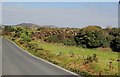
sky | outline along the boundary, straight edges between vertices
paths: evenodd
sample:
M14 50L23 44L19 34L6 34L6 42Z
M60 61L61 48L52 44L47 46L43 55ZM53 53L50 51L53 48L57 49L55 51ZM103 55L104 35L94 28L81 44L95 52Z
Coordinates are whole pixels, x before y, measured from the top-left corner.
M109 26L116 27L118 26L118 3L116 2L3 2L2 5L2 24L12 25L16 24L25 23L32 23L40 25L54 25L60 27L75 27L79 28L84 27L90 25L96 25L100 26L104 28Z

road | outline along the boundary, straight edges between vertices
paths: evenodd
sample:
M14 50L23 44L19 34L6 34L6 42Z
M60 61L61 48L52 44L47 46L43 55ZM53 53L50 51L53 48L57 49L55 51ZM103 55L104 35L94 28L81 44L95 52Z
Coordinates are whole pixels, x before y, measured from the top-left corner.
M73 74L61 69L54 66L41 60L37 59L21 50L21 49L12 43L7 40L3 39L2 40L2 66L3 64L2 69L2 75L73 75Z

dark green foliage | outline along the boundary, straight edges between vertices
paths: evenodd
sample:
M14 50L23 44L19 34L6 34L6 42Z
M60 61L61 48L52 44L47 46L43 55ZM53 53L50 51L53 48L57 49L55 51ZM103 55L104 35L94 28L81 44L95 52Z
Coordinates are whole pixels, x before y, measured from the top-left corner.
M114 36L108 35L106 35L106 38L102 46L103 48L110 47L111 43L110 45L111 42L114 38Z
M120 52L120 36L116 36L111 42L111 48L114 50L112 51L116 51Z
M15 29L11 26L5 26L2 33L4 35L11 35L11 32L15 31L13 30Z
M4 29L4 31L9 32L13 32L14 30L15 29L11 26L5 26Z
M20 37L21 37L23 41L28 42L32 41L31 40L31 37L29 36L25 33L21 33Z
M49 36L43 41L49 42L60 43L61 41L59 37L57 36L59 35L51 35L53 36Z
M47 37L44 41L48 42L52 43L50 42L57 43L63 43L65 45L76 45L76 44L73 38L63 38L65 37L61 34L57 35L52 35Z
M26 28L22 27L15 27L15 31L14 29L15 33L14 37L19 37L20 38L25 42L30 42L31 40L30 34Z
M109 33L112 37L113 35L113 38L110 43L110 46L113 50L114 51L120 52L120 28L111 28L113 29L109 30Z
M80 31L75 37L76 44L79 45L85 46L89 48L93 48L100 47L104 44L105 40L105 36L104 32L101 28L94 26L89 26L87 27L86 27L80 30Z
M37 52L39 50L43 50L43 48L38 46L38 44L34 43L28 43L27 47L30 51L34 51Z
M66 39L63 41L64 45L76 45L75 40L73 39Z
M120 39L119 41L120 33L120 28L107 28L103 30L106 32L106 40L103 45L102 47L110 47L115 51L119 51L120 50L118 44L119 46L119 43Z
M120 36L120 28L112 28L109 32L109 34L115 37L118 36Z

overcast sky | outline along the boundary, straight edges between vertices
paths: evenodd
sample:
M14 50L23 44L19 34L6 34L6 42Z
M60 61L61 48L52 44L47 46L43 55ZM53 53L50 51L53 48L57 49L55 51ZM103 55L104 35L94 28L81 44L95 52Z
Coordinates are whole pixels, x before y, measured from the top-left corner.
M106 28L104 27L110 26L117 27L118 25L118 3L112 2L5 2L7 3L2 3L2 24L13 24L28 23L32 23L40 25L55 25L59 27L83 27L89 25L96 25Z

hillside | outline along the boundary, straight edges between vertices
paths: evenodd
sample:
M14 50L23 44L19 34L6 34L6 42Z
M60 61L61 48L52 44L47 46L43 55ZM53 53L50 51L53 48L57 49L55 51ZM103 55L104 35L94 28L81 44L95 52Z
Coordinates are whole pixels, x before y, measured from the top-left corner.
M22 23L15 26L19 26L32 28L39 28L40 26L36 24L30 23Z

